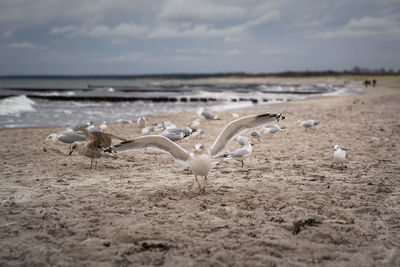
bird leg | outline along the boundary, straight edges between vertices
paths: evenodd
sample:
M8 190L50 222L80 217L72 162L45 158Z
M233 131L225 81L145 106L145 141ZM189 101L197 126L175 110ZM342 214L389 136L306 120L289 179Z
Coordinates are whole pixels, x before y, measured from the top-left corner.
M97 159L94 159L95 163L95 169L97 169Z
M197 175L195 175L195 179L199 189L200 194L204 194L205 193L205 189L203 186L202 188L199 182L198 183Z
M242 169L244 166L244 162L245 161L241 160L242 165Z
M208 179L207 181L207 174L204 178L204 183L203 187L200 191L200 194L205 194L205 187L207 183Z
M92 169L93 161L93 159L91 159L91 162L90 169Z

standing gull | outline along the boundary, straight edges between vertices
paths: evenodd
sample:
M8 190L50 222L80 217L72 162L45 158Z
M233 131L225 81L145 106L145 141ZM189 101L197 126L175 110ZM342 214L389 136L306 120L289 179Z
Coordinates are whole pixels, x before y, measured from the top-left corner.
M260 131L256 130L254 132L253 130L250 134L250 136L252 136L253 141L255 137L256 140L257 139L258 142L260 142L260 139L261 135Z
M77 131L76 132L80 131L81 128L86 128L94 124L92 123L94 122L86 122L88 123L83 123L71 125L67 128L73 131Z
M339 162L341 162L343 169L343 163L348 160L348 155L347 151L343 150L338 146L340 145L336 145L334 146L334 150L333 157L334 161ZM333 166L334 165L330 166L333 167Z
M214 142L210 149L206 149L203 145L196 145L195 153L190 153L180 146L163 136L155 135L142 136L128 141L122 142L111 147L105 151L109 152L113 151L118 152L135 149L153 148L170 154L179 162L189 167L189 169L193 172L201 194L205 194L205 185L207 181L207 176L212 167L212 158L218 157L223 153L227 143L243 131L249 129L254 128L269 123L276 122L285 118L282 114L272 113L267 113L265 114L248 116L232 121L226 125ZM205 183L202 187L196 178L199 176L204 176Z
M49 142L56 144L64 143L65 144L71 144L74 142L79 141L83 141L86 139L85 134L80 129L85 128L90 132L99 132L103 130L104 128L103 124L99 126L101 127L94 127L93 124L80 124L81 128L76 128L80 125L71 126L65 130L58 133L51 133L43 142L44 146ZM43 149L46 153L46 148L44 147L43 148Z
M146 125L147 118L143 117L139 117L137 120L137 124L139 127L140 128L144 128Z
M95 161L95 168L97 168L97 159L101 157L103 152L103 149L111 146L111 139L117 139L122 141L126 141L126 139L115 136L114 135L100 132L89 132L86 128L81 128L82 132L86 135L86 141L76 142L73 143L70 150L69 154L70 156L75 149L78 153L91 159L91 163L90 167L91 169L93 165L93 161Z
M216 115L206 110L202 107L200 107L196 109L196 111L198 115L199 116L204 119L209 120L220 120L220 118Z
M194 128L198 128L196 127L200 125L200 119L198 118L187 124L187 126L188 126L193 129Z
M166 137L172 141L178 141L187 137L191 135L193 131L191 128L185 127L181 127L183 128L169 128L164 131L159 135Z
M142 134L146 134L146 135L151 133L152 132L156 129L156 125L149 125L151 126L144 127L141 131Z
M238 135L236 139L239 145L242 146L246 145L246 140L248 140L248 138L240 135Z
M280 131L284 131L283 130L280 126L276 125L268 125L264 127L263 128L264 132L272 134L274 134Z
M315 120L314 120L310 119L312 120L303 121L301 120L297 121L300 125L304 127L306 131L309 127L310 128L319 124L319 121Z
M242 139L238 139L238 143L239 141L240 140L243 144L243 146L232 152L226 154L226 160L233 159L239 160L242 164L242 168L244 165L244 159L252 154L252 145L249 140L245 137L240 138Z
M69 129L58 133L59 134L53 133L51 133L43 142L43 144L48 144L46 143L51 142L54 144L63 143L70 144L76 141L81 141L85 140L85 134L84 136L83 132L77 132Z

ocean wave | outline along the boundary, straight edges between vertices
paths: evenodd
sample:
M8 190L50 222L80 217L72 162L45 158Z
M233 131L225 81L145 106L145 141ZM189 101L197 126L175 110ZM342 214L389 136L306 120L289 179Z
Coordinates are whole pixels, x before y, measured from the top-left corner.
M238 110L247 108L252 107L254 107L254 104L251 102L235 102L233 103L227 103L211 106L209 109L212 111L218 112L229 111Z
M24 95L20 95L20 96L7 97L7 98L1 100L0 103L0 116L14 116L18 117L20 116L22 112L34 112L36 111L34 107L32 106L36 103L35 102Z

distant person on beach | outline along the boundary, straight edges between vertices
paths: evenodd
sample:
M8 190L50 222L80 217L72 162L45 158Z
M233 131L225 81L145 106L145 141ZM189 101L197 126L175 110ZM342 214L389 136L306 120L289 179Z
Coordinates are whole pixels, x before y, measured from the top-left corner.
M373 87L375 87L377 82L376 79L373 79L372 83Z
M366 88L370 85L371 85L371 81L370 80L366 80L365 79L364 84Z

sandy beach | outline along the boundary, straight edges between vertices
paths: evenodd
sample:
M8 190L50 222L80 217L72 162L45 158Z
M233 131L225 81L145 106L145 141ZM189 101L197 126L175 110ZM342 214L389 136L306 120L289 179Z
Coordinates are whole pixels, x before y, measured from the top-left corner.
M151 151L131 151L120 154L118 158L106 157L99 159L97 169L89 169L91 160L77 154L67 157L67 145L48 145L45 153L41 142L51 133L61 131L66 127L10 129L0 129L1 149L0 194L0 266L306 266L400 266L400 80L379 80L378 87L365 89L360 95L317 98L288 103L286 107L237 111L240 116L270 112L284 113L287 118L278 124L286 129L274 135L262 134L259 143L256 139L252 156L246 159L244 167L237 160L222 161L211 170L205 195L200 195L192 173L178 163L169 155ZM210 146L223 127L231 120L228 112L220 112L220 121L201 121L201 127L205 132L202 136L185 139L178 144L192 152L194 144L201 143ZM198 117L193 113L155 115L148 118L153 123L169 120L181 127ZM112 124L105 131L127 139L142 135L136 124ZM333 147L336 143L349 152L349 160L344 169L339 165L332 166ZM321 121L319 125L306 131L296 121L314 119ZM339 78L318 78L322 82L341 82ZM232 141L226 149L233 150L239 145ZM348 80L361 88L362 80Z

